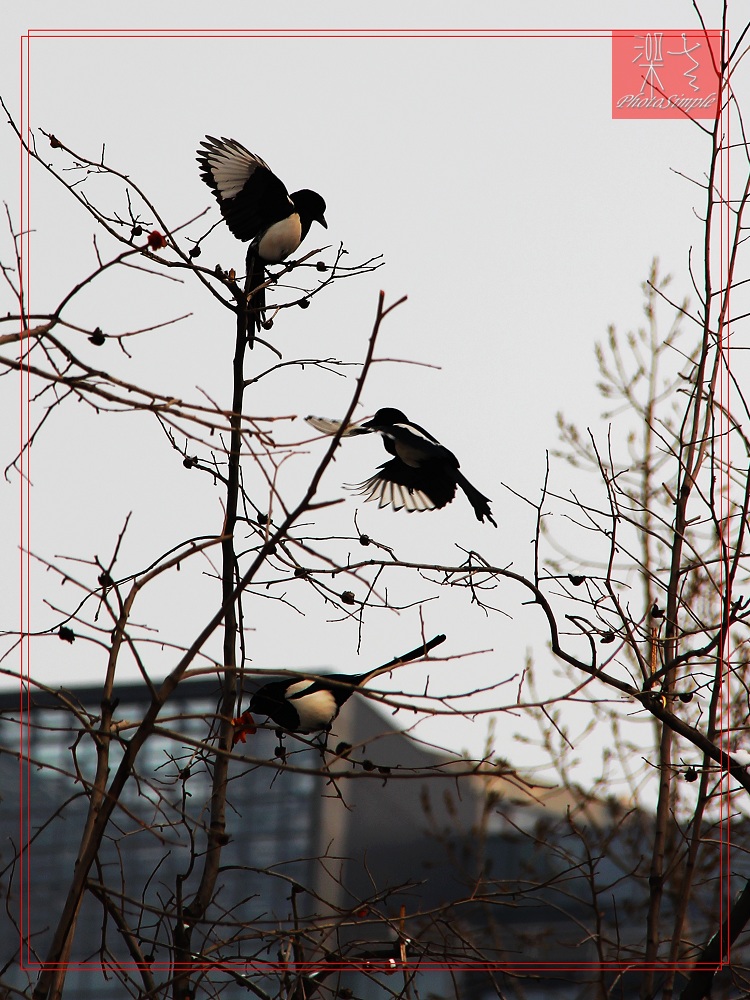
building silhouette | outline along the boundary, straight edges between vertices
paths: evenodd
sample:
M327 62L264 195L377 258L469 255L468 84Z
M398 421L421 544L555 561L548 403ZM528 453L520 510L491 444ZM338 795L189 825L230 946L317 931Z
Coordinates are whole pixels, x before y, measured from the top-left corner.
M368 698L356 695L345 704L327 744L342 749L335 779L321 771L321 754L315 740L284 736L282 769L274 730L262 727L237 746L229 774L227 832L214 903L198 934L197 963L210 961L217 948L231 969L211 971L224 997L247 996L246 976L276 995L275 967L315 961L308 988L322 998L343 991L367 1000L395 991L392 976L403 976L402 955L417 972L420 996L462 996L475 1000L499 996L529 1000L549 995L576 1000L590 996L603 957L584 929L595 921L617 939L620 959L642 942L648 875L637 858L646 818L616 802L603 802L557 789L526 788L513 774L471 773L472 763L431 750L400 730ZM90 878L70 959L65 996L77 1000L127 996L113 968L131 966L125 988L139 996L138 972L107 896L119 907L158 981L168 978L168 948L180 899L192 898L202 866L211 790L211 757L204 742L218 711L219 683L213 678L182 682L163 711L158 729L143 747ZM88 808L84 785L95 773L95 744L85 730L97 727L102 692L93 686L52 693L35 692L25 707L26 727L19 727L19 693L0 694L0 775L3 885L14 924L2 965L23 936L26 950L14 960L30 970L5 974L21 990L35 979L66 896ZM112 768L148 704L148 693L141 683L117 685ZM637 991L637 971L625 979L615 967L610 975ZM592 901L594 878L603 891Z

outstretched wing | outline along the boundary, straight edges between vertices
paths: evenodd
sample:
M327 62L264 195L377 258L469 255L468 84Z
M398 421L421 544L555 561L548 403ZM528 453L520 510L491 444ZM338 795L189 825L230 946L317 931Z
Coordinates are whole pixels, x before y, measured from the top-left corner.
M380 467L377 473L369 479L355 487L366 500L377 500L380 509L390 504L396 510L404 509L409 512L439 509L447 505L455 497L456 485L451 480L432 474L423 467L419 468L406 465L399 458L395 458Z
M305 421L316 430L327 435L332 435L336 434L341 426L342 422L338 420L310 415L305 418ZM370 428L364 428L355 424L349 424L343 432L341 437L346 437L360 434L371 433Z
M207 136L197 153L202 178L213 191L230 231L240 240L249 241L265 231L270 225L289 215L294 206L283 183L260 157L248 150L236 140Z

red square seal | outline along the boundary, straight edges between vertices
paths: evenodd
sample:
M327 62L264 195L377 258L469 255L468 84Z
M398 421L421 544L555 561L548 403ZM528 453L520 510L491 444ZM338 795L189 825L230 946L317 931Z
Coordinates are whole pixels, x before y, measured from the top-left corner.
M721 30L671 30L615 30L612 34L612 118L653 119L716 119L720 111L719 74L721 39Z

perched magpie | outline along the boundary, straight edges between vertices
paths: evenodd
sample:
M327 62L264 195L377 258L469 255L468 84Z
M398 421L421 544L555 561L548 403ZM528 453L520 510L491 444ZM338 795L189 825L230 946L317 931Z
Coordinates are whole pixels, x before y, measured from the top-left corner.
M361 674L334 674L298 680L294 678L270 682L264 685L251 697L249 712L266 715L282 729L288 732L303 734L329 730L343 705L359 687L372 677L387 672L396 666L421 657L445 640L446 635L439 635L409 652L395 658L388 663Z
M232 234L243 242L250 241L247 257L247 293L252 295L252 316L249 322L249 340L252 347L255 329L259 329L265 306L265 289L259 288L265 281L264 264L281 262L297 249L315 220L327 229L325 200L314 191L303 189L289 195L285 186L262 159L234 140L207 136L197 153L202 178L213 191L223 216Z
M486 519L497 527L489 506L489 499L480 493L460 472L458 459L421 426L409 421L402 411L388 407L379 409L373 418L349 430L349 434L373 432L381 433L386 451L395 457L378 468L378 472L359 486L359 491L368 500L377 499L381 508L390 504L397 510L404 508L409 512L430 510L443 508L454 499L457 485L465 493L479 521Z

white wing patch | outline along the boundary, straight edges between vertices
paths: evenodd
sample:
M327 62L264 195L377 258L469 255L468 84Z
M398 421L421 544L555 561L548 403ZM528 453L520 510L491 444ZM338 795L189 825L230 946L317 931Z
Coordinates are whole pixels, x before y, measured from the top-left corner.
M290 685L286 690L285 694L286 700L293 700L301 696L315 681L307 678Z
M396 510L405 509L408 513L415 512L422 512L436 509L436 505L425 492L415 489L410 491L408 487L382 479L377 475L352 488L356 489L359 494L364 496L366 501L377 500L379 509L390 505Z
M271 170L261 158L235 141L225 140L223 145L209 148L204 155L219 193L222 200L233 198L240 192L249 178L256 168L260 167Z
M402 423L392 424L393 429L388 428L379 430L383 437L387 437L393 444L397 456L405 464L412 468L420 468L429 457L439 451L442 447L437 441L414 425Z
M427 441L431 445L435 445L440 444L435 439L412 424L397 423L392 426L400 428L417 438ZM384 431L380 433L388 433Z

